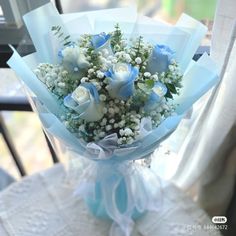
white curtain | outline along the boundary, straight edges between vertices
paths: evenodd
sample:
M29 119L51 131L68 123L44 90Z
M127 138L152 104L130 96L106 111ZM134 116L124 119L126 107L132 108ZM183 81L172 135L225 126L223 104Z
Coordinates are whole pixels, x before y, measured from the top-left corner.
M236 119L236 47L235 38L236 0L219 0L217 6L214 23L211 50L211 56L219 66L221 73L221 83L203 98L194 106L191 119L184 119L176 131L164 144L165 155L163 157L160 150L155 153L153 168L158 170L160 175L165 178L171 179L174 183L195 197L199 204L211 215L220 215L225 213L231 199L235 182L236 166L236 127L235 123ZM166 149L170 148L170 156L166 155ZM175 145L175 150L170 147Z

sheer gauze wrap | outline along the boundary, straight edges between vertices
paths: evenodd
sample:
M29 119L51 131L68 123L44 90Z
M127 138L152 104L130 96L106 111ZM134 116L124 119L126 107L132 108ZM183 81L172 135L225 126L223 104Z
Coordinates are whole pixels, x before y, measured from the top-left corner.
M66 149L77 155L91 160L84 169L78 169L81 173L78 183L78 187L75 191L75 196L83 198L94 215L103 218L110 218L113 222L109 235L130 236L135 219L147 211L157 211L161 206L161 192L158 178L150 169L132 161L148 157L163 139L174 130L189 108L218 81L217 69L206 53L196 62L191 60L207 30L203 25L190 17L183 14L174 26L145 17L137 15L135 8L114 9L89 12L59 15L53 4L49 3L23 16L24 20L36 49L35 53L22 57L13 49L14 53L8 62L10 66L18 75L33 94L31 98L45 130L49 136L56 137ZM138 140L129 147L125 148L119 148L116 143L117 135L113 133L97 143L84 143L69 132L60 120L63 108L36 76L33 71L39 63L50 63L55 64L59 62L57 54L60 46L51 33L51 26L61 26L63 31L69 34L76 39L83 33L94 34L113 31L114 24L118 22L126 38L130 38L141 35L148 41L154 44L165 44L175 51L175 57L181 68L183 75L183 85L180 96L174 97L174 102L178 104L175 114L167 118L156 128L152 130L150 120L143 119L140 126L141 134Z

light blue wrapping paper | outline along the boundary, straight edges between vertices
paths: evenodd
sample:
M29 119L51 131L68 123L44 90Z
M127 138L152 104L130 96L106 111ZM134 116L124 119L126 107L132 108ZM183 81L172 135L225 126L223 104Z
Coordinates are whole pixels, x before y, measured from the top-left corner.
M30 12L26 14L23 18L30 35L36 49L37 54L37 58L39 62L50 63L55 63L57 60L52 49L50 42L51 42L50 38L50 34L52 26L56 26L58 25L62 27L62 31L66 33L67 35L67 30L63 23L61 18L59 14L54 14L57 12L54 6L50 3L49 3Z
M45 104L50 112L56 115L60 115L60 108L56 100L48 90L44 84L40 82L36 76L20 55L12 48L14 53L8 61L8 65L12 68L23 81L33 92L37 97L39 100Z
M114 9L81 13L76 13L60 16L53 5L49 3L27 14L24 18L25 22L37 51L36 53L21 58L15 50L8 63L36 96L33 101L44 128L49 135L57 138L69 151L83 156L93 161L87 167L80 178L76 194L84 199L94 216L113 219L113 223L110 232L110 236L130 236L135 219L147 211L157 211L161 206L161 197L158 177L148 168L143 167L130 161L146 157L150 155L163 139L173 132L189 108L218 81L217 69L209 57L205 55L197 62L190 62L206 31L205 26L186 15L182 16L175 26L168 25L159 21L137 15L135 8ZM176 58L179 63L184 74L181 95L173 101L178 104L175 115L168 117L156 129L143 131L144 136L133 144L124 148L113 147L114 136L104 137L108 139L99 141L105 145L105 149L95 143L84 143L69 132L60 120L60 115L63 111L56 100L36 77L32 71L41 62L58 63L57 52L59 46L50 32L51 27L55 25L61 26L65 32L70 33L75 38L84 33L98 33L112 31L115 22L119 22L122 30L126 36L131 37L138 35L143 35L145 39L153 43L159 43L166 44L175 50Z

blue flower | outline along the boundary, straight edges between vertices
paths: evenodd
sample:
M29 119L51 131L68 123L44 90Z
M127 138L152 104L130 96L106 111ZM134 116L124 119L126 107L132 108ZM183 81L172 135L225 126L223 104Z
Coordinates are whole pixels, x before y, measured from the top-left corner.
M72 94L70 94L64 98L64 105L67 107L72 109L78 113L80 118L90 122L96 121L100 120L103 116L103 105L99 100L99 96L98 92L96 88L93 84L89 83L83 83L75 89Z
M167 88L166 85L160 82L156 82L153 87L148 99L144 107L145 110L151 110L155 109L159 102L160 102L167 92Z
M159 45L157 44L153 49L151 56L149 58L147 66L147 72L148 70L151 74L155 74L156 72L160 73L165 72L168 70L168 66L171 64L171 60L172 60L174 56L174 52L167 46L163 45Z
M70 45L59 51L58 56L62 59L62 63L63 65L67 70L76 72L80 70L80 69L84 69L88 68L89 64L89 63L86 59L84 54L83 54L78 46L74 44L70 44Z
M123 63L118 63L114 65L112 69L109 69L105 74L108 79L109 84L108 85L108 91L111 97L120 99L125 100L126 100L131 96L132 96L134 89L134 82L137 77L139 72L137 67L133 67L129 64Z
M108 42L109 42L110 37L111 39L111 35L109 34L107 34L103 32L104 33L96 34L98 35L93 35L91 40L92 46L96 49L100 48L106 44Z

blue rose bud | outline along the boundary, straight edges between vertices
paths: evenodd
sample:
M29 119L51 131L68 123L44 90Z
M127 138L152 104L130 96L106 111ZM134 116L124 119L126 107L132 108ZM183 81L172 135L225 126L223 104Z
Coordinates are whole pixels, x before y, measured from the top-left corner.
M89 67L89 63L86 59L84 54L83 54L78 46L74 44L72 44L59 51L58 56L62 59L62 63L63 65L67 70L76 72L82 70L80 69L85 69Z
M76 88L72 94L70 94L64 98L64 105L67 107L72 109L78 113L80 118L90 122L96 121L100 120L103 116L103 105L99 100L99 95L96 88L97 87L90 83L82 83L81 85Z
M157 44L153 49L151 56L149 58L147 66L147 72L148 70L151 74L155 74L156 72L160 73L165 72L167 71L170 64L171 64L171 60L172 60L174 56L174 52L167 46L163 45L159 45Z
M93 46L95 50L100 52L105 55L103 56L111 55L113 54L110 42L111 36L110 34L107 34L103 32L104 33L96 34L98 35L93 35L91 39L92 46Z
M96 34L98 35L93 35L91 40L92 46L96 49L97 49L103 46L108 42L111 37L111 35L109 34L107 34L103 32L104 33Z
M167 88L166 85L160 82L156 82L153 87L148 99L144 107L145 110L151 110L155 109L159 102L160 102L167 92Z
M134 82L137 77L139 72L137 67L133 67L129 64L123 63L116 63L110 70L105 73L106 77L108 77L108 91L111 97L120 99L125 100L126 100L131 96L133 95L134 89Z

